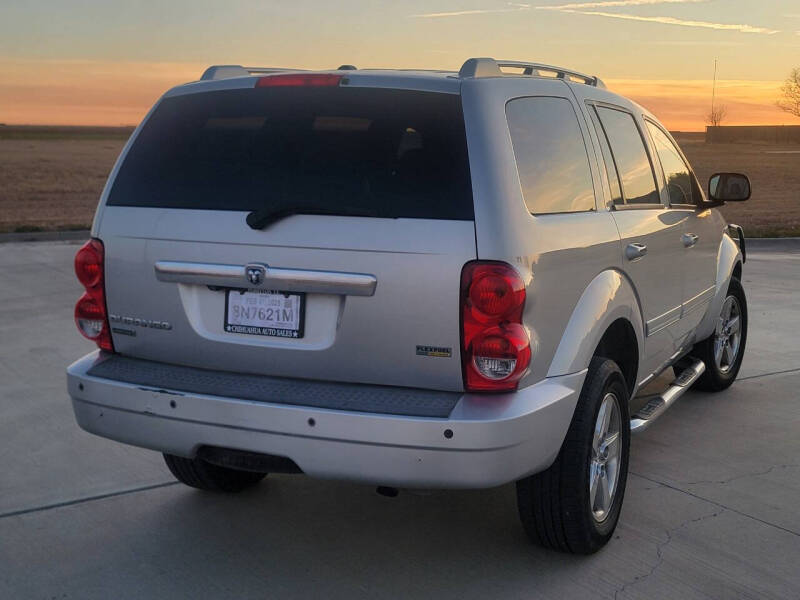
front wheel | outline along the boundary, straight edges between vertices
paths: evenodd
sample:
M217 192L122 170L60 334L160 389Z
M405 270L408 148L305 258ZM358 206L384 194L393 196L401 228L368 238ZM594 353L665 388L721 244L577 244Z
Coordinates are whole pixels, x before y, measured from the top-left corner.
M692 354L705 362L706 370L694 385L695 388L706 391L721 391L729 387L736 379L742 363L747 336L748 317L746 299L743 287L738 279L732 278L716 322L714 333L710 337L695 345Z
M605 545L612 535L618 521L626 484L629 455L630 427L628 412L628 389L622 373L614 361L596 356L591 363L567 434L555 462L546 470L517 482L517 499L520 518L528 536L538 544L564 552L587 554L595 552Z

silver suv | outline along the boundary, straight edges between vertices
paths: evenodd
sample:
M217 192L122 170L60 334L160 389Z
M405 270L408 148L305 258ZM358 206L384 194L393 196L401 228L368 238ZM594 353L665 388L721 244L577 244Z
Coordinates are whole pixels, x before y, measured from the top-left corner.
M644 429L690 386L721 391L735 380L745 347L748 314L741 279L745 238L712 207L751 195L747 177L727 172L713 176L706 197L680 149L653 114L606 89L598 78L553 66L472 58L458 71L359 70L349 66L323 72L219 66L209 68L199 81L173 88L158 101L124 148L101 197L89 242L76 253L76 273L86 290L74 310L78 329L100 348L68 367L68 389L79 425L97 435L162 452L177 479L200 489L235 491L257 484L268 472L292 472L406 488L482 488L516 481L520 519L532 539L551 548L578 553L594 552L608 541L618 521L628 470L630 433Z

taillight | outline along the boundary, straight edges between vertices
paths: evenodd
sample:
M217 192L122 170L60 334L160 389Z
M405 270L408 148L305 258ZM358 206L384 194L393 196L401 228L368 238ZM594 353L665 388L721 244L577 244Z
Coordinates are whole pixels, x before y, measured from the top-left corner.
M77 277L86 290L76 304L74 313L76 325L81 334L98 345L102 349L110 352L114 351L107 314L104 285L104 248L102 242L97 239L91 239L82 246L76 254L74 264Z
M286 87L290 86L319 87L338 86L343 77L343 75L319 73L292 73L288 74L279 74L263 76L258 79L255 86L256 88L267 87Z
M522 323L522 316L526 295L524 282L517 271L510 265L502 262L474 261L463 266L461 281L462 365L465 388L470 391L506 391L516 389L519 381L526 373L531 359L530 339Z

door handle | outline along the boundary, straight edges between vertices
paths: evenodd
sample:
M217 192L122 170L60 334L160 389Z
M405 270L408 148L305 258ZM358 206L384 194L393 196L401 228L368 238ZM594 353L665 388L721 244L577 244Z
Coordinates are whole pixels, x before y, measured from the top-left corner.
M696 244L699 239L698 235L691 233L687 233L682 236L682 241L684 246L688 248L692 247Z
M626 246L625 255L628 260L634 260L642 257L647 254L647 247L645 244L637 243L631 243Z

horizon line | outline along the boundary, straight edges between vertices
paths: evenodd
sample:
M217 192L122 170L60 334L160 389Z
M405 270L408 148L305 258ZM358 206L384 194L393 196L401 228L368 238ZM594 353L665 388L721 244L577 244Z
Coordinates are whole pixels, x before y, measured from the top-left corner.
M19 127L42 128L83 128L87 129L96 128L116 129L125 128L130 128L135 129L139 124L104 125L70 124L63 124L54 123L44 124L20 123L0 122L0 127ZM737 124L721 125L721 127L800 127L800 123L796 124ZM691 133L701 133L705 130L676 129L668 128L669 131ZM712 126L704 123L703 127L704 129Z

